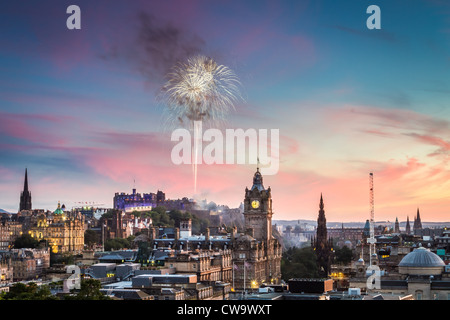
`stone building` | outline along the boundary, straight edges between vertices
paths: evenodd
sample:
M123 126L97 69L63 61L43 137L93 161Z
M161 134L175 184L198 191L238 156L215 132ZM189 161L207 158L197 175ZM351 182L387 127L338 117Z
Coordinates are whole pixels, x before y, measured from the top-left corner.
M33 217L31 225L29 229L23 231L29 233L34 238L40 241L44 240L51 249L53 253L63 253L68 252L76 254L82 253L84 246L84 237L85 227L84 223L85 217L81 213L74 211L63 211L59 202L57 208L54 212L42 213L37 216Z
M50 266L50 252L46 249L14 249L5 254L10 255L12 263L13 269L13 280L16 281L30 280L34 280L41 276Z
M450 271L441 258L426 248L422 247L418 247L403 257L398 266L398 272L386 274L379 274L379 281L375 280L373 287L369 288L367 284L367 276L363 260L360 264L361 270L354 277L350 279L350 287L354 288L358 288L369 293L374 293L403 296L410 295L416 300L450 300Z
M184 252L176 254L172 253L165 260L165 266L171 268L175 268L177 273L187 273L196 274L197 278L200 282L207 281L217 281L230 282L232 279L232 268L231 263L232 259L231 250L209 251L204 250L197 252Z
M13 280L13 268L11 256L9 253L5 252L0 252L0 293L6 291L8 291L9 286L8 286Z
M0 250L6 250L10 248L12 235L10 225L5 221L0 221Z
M364 240L364 228L352 227L346 227L342 224L342 228L328 228L328 236L333 240L333 245L337 247L341 247L346 246L351 249L355 248L357 244Z
M243 213L244 219L244 229L239 232L235 226L229 234L218 233L212 236L209 229L203 234L198 235L192 234L192 225L188 220L180 222L180 228L165 228L163 233L157 228L149 227L148 239L139 243L138 260L144 264L148 261L164 260L171 261L176 263L176 259L170 257L168 252L172 252L181 259L178 265L186 270L194 266L198 267L196 260L201 261L205 259L210 261L202 265L206 268L203 272L195 272L200 279L214 279L219 278L223 281L233 281L234 287L240 290L244 288L259 287L262 283L277 284L281 278L281 267L282 247L279 241L272 234L272 200L270 187L265 189L263 185L263 179L258 167L253 179L253 184L251 189L246 188ZM190 264L183 265L188 259ZM205 252L208 257L202 257ZM220 276L218 265L220 265Z
M233 258L234 282L235 288L245 289L250 288L257 288L262 284L278 284L281 278L281 267L282 247L278 239L273 236L272 231L272 202L271 187L265 188L263 184L263 179L258 167L253 178L253 186L249 189L245 188L244 209L244 233L237 234L233 233L232 237L233 249Z

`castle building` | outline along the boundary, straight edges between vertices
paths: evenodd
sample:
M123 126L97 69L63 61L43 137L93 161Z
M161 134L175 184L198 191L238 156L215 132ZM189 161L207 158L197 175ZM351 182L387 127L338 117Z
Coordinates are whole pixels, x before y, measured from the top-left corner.
M32 210L31 194L29 190L28 191L28 187L27 168L25 171L24 188L22 192L21 191L20 200L19 211L26 210Z
M135 187L132 191L132 194L120 193L116 193L113 199L113 203L114 209L122 210L126 211L128 208L141 207L155 207L159 205L165 201L165 193L158 190L157 193L137 193Z

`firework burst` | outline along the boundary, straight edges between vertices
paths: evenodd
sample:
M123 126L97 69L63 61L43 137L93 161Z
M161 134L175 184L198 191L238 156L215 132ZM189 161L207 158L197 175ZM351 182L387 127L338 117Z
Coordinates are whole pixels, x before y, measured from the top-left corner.
M168 80L162 89L163 99L167 108L168 120L174 124L185 126L189 126L190 130L194 131L194 137L199 137L200 124L214 125L224 120L229 111L233 109L236 102L241 98L240 91L240 83L235 73L227 67L216 63L213 59L205 56L200 55L188 59L185 63L180 63L174 67L172 72L168 74ZM192 154L193 158L194 192L196 194L197 182L197 167L199 152L195 147ZM194 146L198 146L199 141L195 141Z
M241 97L239 89L240 83L235 73L226 66L219 65L211 58L199 55L189 59L184 63L177 64L168 76L169 78L162 90L165 102L168 109L169 118L174 122L183 125L191 125L195 121L202 121L207 124L214 124L224 119L230 110L234 109L234 105Z

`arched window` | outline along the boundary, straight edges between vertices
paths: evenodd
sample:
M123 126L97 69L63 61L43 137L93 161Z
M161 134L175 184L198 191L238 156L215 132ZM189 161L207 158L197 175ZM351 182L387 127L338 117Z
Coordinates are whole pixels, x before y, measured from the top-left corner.
M416 300L422 300L423 296L423 292L422 290L418 290L415 292L415 296Z

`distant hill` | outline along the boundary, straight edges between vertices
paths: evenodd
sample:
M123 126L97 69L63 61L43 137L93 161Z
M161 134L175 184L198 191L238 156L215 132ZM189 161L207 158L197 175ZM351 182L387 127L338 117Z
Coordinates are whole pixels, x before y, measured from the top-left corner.
M305 223L309 225L317 226L317 220L307 220L299 219L297 220L273 220L271 224L276 224L280 226L285 226L289 225L294 226L298 224L302 224ZM446 226L450 228L450 222L422 222L423 228L438 228ZM363 222L344 222L344 227L347 228L357 228L357 227L361 228L365 226L365 221ZM342 222L327 222L327 228L337 228L342 226ZM394 225L395 221L376 221L374 225ZM406 221L399 221L400 227L406 227ZM412 228L414 221L410 221L411 228Z
M0 209L0 215L2 213L11 214L11 213L2 209Z

